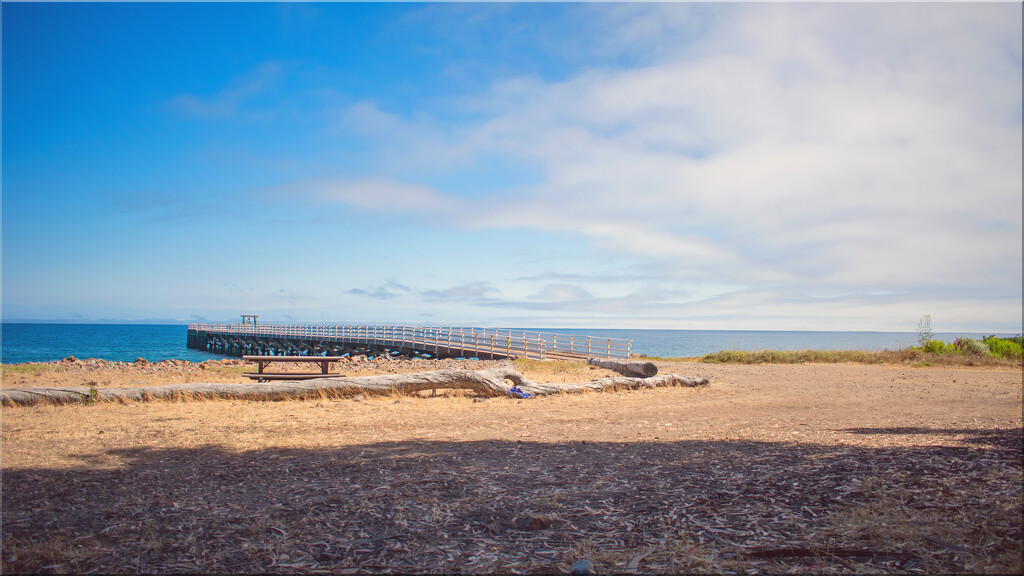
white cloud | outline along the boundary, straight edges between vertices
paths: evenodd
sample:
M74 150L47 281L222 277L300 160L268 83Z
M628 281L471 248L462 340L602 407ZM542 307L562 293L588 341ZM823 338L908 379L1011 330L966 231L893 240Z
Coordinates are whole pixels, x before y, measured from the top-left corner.
M373 101L362 101L355 104L340 108L336 113L338 117L333 129L337 131L344 130L351 130L369 136L392 136L403 130L407 130L412 127L409 123L403 121L399 116L380 110Z
M366 100L343 113L347 128L370 135L404 182L419 170L426 180L446 169L456 171L488 155L501 155L538 167L539 180L502 199L457 197L443 188L374 178L314 185L316 198L378 211L434 211L468 229L518 229L563 232L588 238L595 253L621 255L661 270L667 286L686 281L695 287L725 284L750 287L752 294L678 304L673 314L709 318L767 309L800 317L857 318L860 313L886 316L927 301L991 319L1018 310L991 294L1021 294L1021 5L769 5L705 8L653 5L608 7L600 35L607 50L620 50L637 62L633 66L589 68L558 82L535 77L500 78L486 94L471 94L457 102L483 119L447 127L428 117L399 117ZM900 302L816 300L807 295L822 292L868 295L884 291L908 295ZM593 286L542 285L535 299L572 300L595 291ZM946 301L925 295L939 286L956 288Z
M357 180L311 180L295 182L265 190L264 195L286 198L302 198L319 203L341 204L364 210L384 212L411 213L434 212L450 212L458 209L458 203L428 186L395 182L384 179L361 179Z
M498 290L487 282L473 282L439 290L423 290L422 295L429 300L444 300L473 301L487 297L487 295L498 292Z
M281 79L284 69L280 62L270 61L260 65L254 71L232 79L227 87L210 96L199 96L192 94L179 94L170 101L170 106L185 115L201 119L226 119L235 117L246 102L272 88ZM264 119L274 115L270 112L251 112L246 116L251 119Z
M586 290L579 286L567 284L549 284L544 286L540 292L530 297L530 299L537 300L554 301L577 300L588 300L594 297Z

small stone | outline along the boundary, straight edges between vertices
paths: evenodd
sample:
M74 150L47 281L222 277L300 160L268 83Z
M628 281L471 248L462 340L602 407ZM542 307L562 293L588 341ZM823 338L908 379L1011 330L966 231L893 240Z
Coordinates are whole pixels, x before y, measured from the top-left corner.
M352 401L357 402L361 402L366 400L365 396L361 395L357 395L352 398Z
M586 559L579 559L570 567L570 574L575 575L592 575L597 573L592 562Z
M552 518L528 512L516 520L516 526L522 530L541 530L550 527L553 522Z
M148 361L140 357L135 360L134 363L137 366L146 366L150 363Z

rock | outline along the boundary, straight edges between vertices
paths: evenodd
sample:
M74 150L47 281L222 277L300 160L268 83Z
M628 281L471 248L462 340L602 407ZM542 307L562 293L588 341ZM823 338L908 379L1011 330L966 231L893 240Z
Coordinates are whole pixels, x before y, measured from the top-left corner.
M73 355L70 355L62 360L64 361L62 362L71 363L77 362L77 360Z
M357 395L352 398L352 401L357 402L361 402L366 400L366 398L364 395L360 394L361 395Z
M597 573L592 562L586 559L579 559L570 567L570 574L575 575L592 575Z
M148 361L140 357L135 360L134 363L135 366L146 366L150 363Z
M549 517L527 512L516 520L516 527L522 530L541 530L550 527L554 520Z

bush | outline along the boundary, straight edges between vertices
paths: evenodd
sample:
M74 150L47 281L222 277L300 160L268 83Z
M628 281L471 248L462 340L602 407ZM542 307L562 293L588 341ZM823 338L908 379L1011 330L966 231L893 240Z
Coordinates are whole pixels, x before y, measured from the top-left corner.
M942 341L936 340L928 340L923 347L923 351L932 354L943 354L952 352L953 348Z
M956 352L967 355L978 356L986 355L989 353L989 349L985 344L978 340L967 337L958 337L953 343L952 345Z
M1021 360L1024 349L1021 343L1021 337L1019 336L1008 338L1000 338L993 335L984 338L983 341L993 356L1000 358Z

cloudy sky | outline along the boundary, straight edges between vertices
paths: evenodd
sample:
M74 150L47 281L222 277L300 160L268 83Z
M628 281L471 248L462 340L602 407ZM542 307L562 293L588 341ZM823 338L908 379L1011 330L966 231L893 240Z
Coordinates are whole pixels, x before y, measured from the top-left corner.
M921 315L931 314L935 330L1020 331L1022 318L1022 10L1009 4L3 4L2 293L4 320L237 320L237 314L256 313L263 320L561 327L877 330L913 331Z

